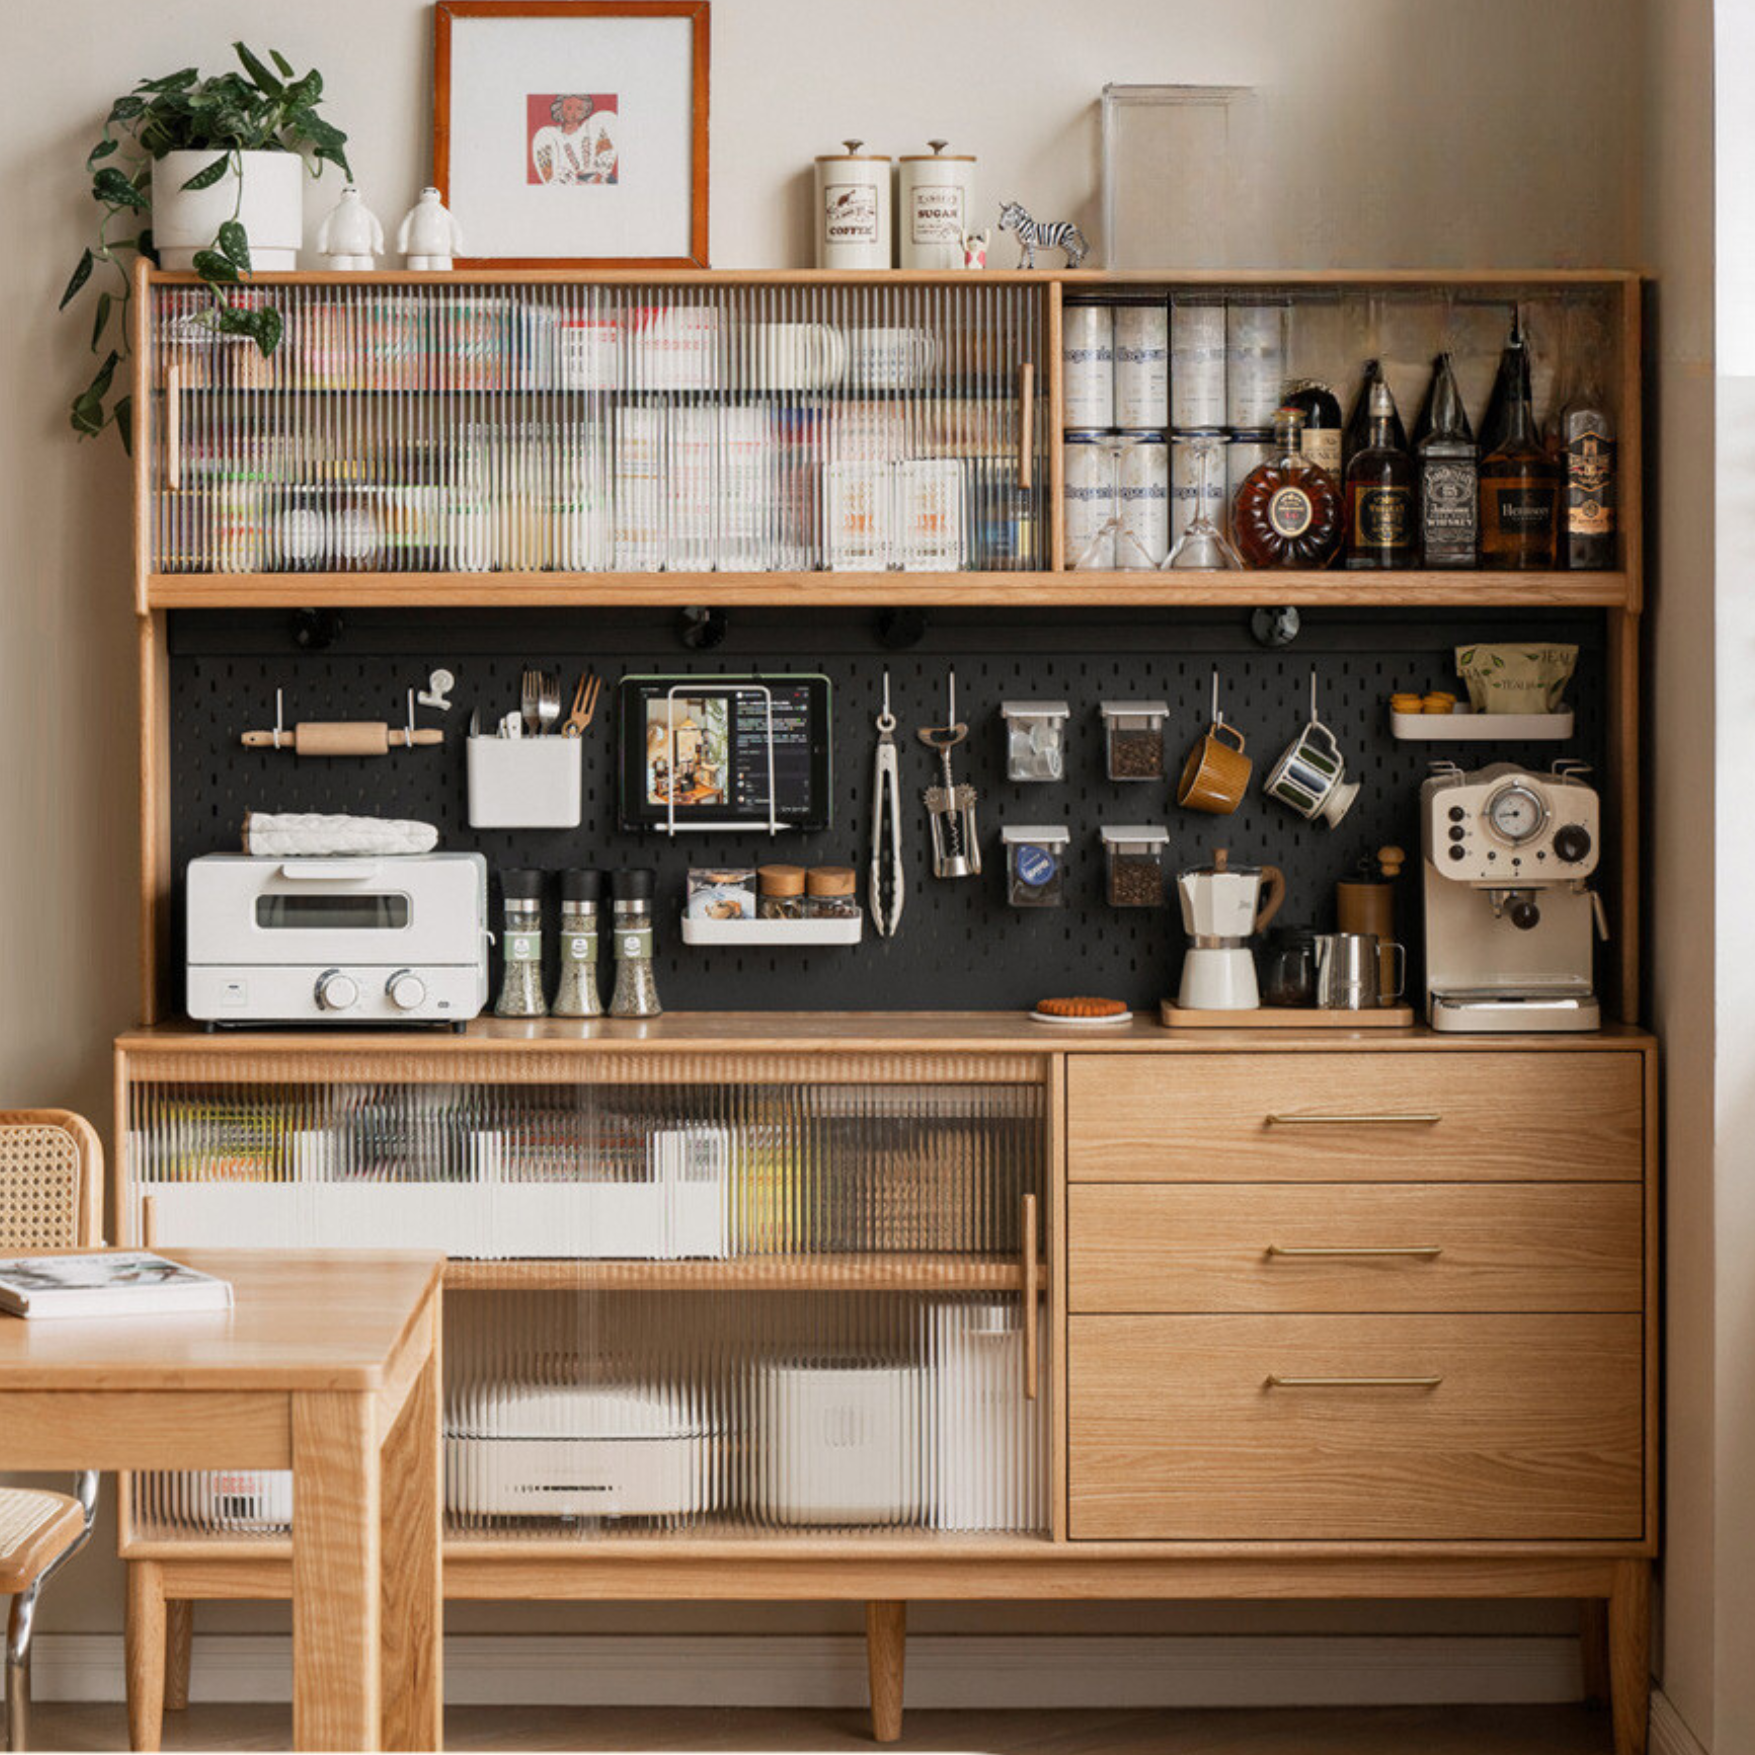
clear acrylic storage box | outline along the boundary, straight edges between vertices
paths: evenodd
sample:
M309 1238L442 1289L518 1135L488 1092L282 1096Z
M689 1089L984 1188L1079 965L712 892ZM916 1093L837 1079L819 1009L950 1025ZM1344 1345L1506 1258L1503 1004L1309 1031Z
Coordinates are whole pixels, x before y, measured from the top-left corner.
M1070 709L1066 701L1005 701L1000 709L1005 728L1006 778L1015 783L1059 782L1065 777L1065 731Z

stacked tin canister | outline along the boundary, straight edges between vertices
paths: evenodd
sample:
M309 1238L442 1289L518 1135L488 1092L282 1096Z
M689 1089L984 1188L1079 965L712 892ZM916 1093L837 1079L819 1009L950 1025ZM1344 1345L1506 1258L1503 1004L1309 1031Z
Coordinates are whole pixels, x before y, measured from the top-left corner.
M1212 446L1205 476L1206 515L1228 533L1229 509L1237 487L1270 452L1273 415L1283 394L1286 372L1286 307L1279 303L1089 299L1068 297L1062 312L1065 564L1075 570L1139 570L1160 567L1196 514L1202 492L1201 453Z

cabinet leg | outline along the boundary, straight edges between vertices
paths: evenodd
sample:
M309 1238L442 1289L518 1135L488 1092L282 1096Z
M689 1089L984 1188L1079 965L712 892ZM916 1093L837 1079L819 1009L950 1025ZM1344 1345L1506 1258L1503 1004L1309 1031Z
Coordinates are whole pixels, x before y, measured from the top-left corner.
M906 1623L906 1604L898 1601L875 1601L866 1603L866 1629L872 1725L875 1740L883 1744L899 1740L902 1728Z
M192 1646L193 1601L187 1599L167 1599L166 1604L166 1636L167 1646L164 1703L166 1711L181 1712L188 1707Z
M1578 1606L1580 1650L1584 1701L1591 1706L1606 1707L1610 1700L1608 1629L1608 1606L1606 1598L1580 1599Z
M125 1667L130 1746L134 1751L158 1751L161 1743L167 1657L165 1604L161 1570L155 1562L133 1561L127 1564L125 1624Z
M1646 1755L1650 1683L1650 1566L1646 1560L1617 1561L1607 1611L1611 1693L1615 1755Z

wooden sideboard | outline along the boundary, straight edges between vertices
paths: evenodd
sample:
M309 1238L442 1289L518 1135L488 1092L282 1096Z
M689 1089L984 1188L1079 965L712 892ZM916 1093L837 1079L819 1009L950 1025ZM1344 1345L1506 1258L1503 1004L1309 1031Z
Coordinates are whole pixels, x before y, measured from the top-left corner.
M1579 1600L1587 1688L1613 1692L1616 1750L1644 1748L1648 1567L1656 1546L1655 1043L1628 1026L1576 1037L1441 1037L1428 1032L1173 1032L1140 1020L1104 1035L1043 1027L1017 1015L682 1014L644 1023L479 1023L463 1036L207 1035L179 1025L132 1031L118 1042L119 1235L133 1239L155 1185L140 1122L154 1096L181 1091L247 1111L254 1093L290 1086L549 1087L584 1084L875 1087L987 1082L1034 1091L1044 1154L1040 1254L740 1254L713 1261L453 1260L452 1293L546 1289L616 1299L647 1285L715 1290L981 1288L1026 1301L1025 1324L1046 1361L1046 1486L1040 1530L767 1528L719 1515L639 1534L448 1529L444 1588L451 1599L848 1599L866 1601L879 1735L899 1729L904 1604L911 1599L1547 1597ZM284 1595L290 1578L285 1535L147 1530L125 1494L122 1550L161 1600Z

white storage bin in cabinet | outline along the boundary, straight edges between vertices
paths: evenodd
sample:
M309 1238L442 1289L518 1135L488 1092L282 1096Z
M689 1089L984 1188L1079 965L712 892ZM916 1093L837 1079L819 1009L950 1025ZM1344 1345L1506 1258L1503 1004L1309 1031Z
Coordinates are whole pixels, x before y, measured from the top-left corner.
M466 739L469 824L473 828L573 828L582 821L582 739L563 736L508 738L482 736Z

